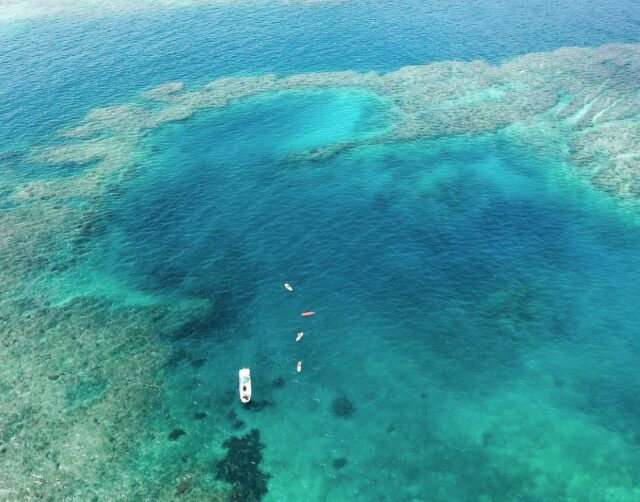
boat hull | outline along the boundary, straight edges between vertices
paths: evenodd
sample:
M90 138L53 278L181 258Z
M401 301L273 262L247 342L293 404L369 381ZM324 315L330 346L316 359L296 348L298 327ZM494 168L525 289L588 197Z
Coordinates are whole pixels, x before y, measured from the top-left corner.
M251 378L250 369L248 368L244 368L239 371L239 393L241 402L245 404L250 402L252 394Z

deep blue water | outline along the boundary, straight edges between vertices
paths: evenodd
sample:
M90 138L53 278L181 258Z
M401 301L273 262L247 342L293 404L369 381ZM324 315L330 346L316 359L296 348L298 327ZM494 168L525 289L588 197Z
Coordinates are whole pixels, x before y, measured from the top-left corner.
M275 498L293 496L296 484L283 488L289 476L311 479L324 478L325 470L308 465L328 452L314 437L329 429L352 466L356 487L375 483L371 470L387 468L381 453L370 459L365 451L390 427L406 431L388 451L399 455L407 441L450 451L449 439L433 435L438 419L425 415L425 406L397 405L397 399L426 399L428 413L455 413L430 394L490 396L503 386L515 386L517 424L513 435L536 434L520 406L531 395L544 414L543 395L571 414L587 415L590 422L624 435L639 426L634 410L639 403L628 391L640 382L626 364L616 368L611 359L626 361L640 350L634 331L640 319L634 307L638 300L640 235L635 223L608 201L579 183L554 178L560 166L551 158L545 160L497 136L459 137L424 143L376 146L321 162L291 161L290 152L339 139L342 131L365 136L386 126L384 108L366 95L326 92L261 98L166 128L148 140L157 152L148 170L115 203L114 231L98 246L100 255L108 249L106 267L146 292L211 302L205 318L175 333L167 341L175 352L208 360L199 374L205 387L195 393L198 403L229 385L223 375L246 363L253 368L258 396L274 401L279 408L260 417L242 417L261 427L274 466L282 461L280 449L306 443L306 450L287 454L304 472L288 467L272 485ZM384 480L376 489L359 493L364 500L386 495L415 470L411 483L421 493L428 493L428 475L445 461L412 451L407 460L412 466L394 467L395 480ZM450 470L461 480L460 499L475 499L474 484L493 474L487 465L472 475L472 453L463 454ZM359 432L354 438L335 417L310 410L328 408L333 395L347 395L361 411L351 421ZM170 377L179 390L168 405L179 413L191 392L192 365L187 358ZM304 377L294 380L303 388L278 395L261 386L283 374L289 383L297 357L305 362ZM516 469L514 487L482 488L498 498L514 496L528 475ZM426 383L406 396L400 382L406 378ZM444 428L459 439L469 431L454 423ZM296 286L295 296L287 298L280 285L287 279ZM317 310L318 318L300 323L299 311ZM322 123L336 123L336 111L341 110L341 128L322 129ZM292 335L301 328L307 332L302 344L294 345ZM546 432L547 441L564 441L563 434ZM199 441L217 430L199 427ZM432 390L434 367L438 366L438 390ZM305 429L291 428L290 420L306 422ZM470 419L483 423L487 410ZM552 483L542 490L551 495L557 490ZM344 497L338 484L332 497Z
M640 290L640 230L637 209L587 184L553 146L528 148L503 131L416 141L373 142L318 161L297 154L333 143L372 138L392 127L395 113L383 99L356 88L262 94L152 130L137 146L138 172L122 180L94 209L98 228L69 266L38 278L37 301L65 311L71 298L108 300L114 319L122 312L165 307L185 308L184 321L159 328L153 357L168 353L170 359L146 382L134 371L128 380L159 391L160 405L140 418L123 401L122 428L143 426L116 473L106 468L91 484L114 488L96 499L134 499L126 478L154 499L203 500L221 488L216 477L227 439L258 428L265 446L262 459L249 447L234 459L239 465L252 457L269 476L266 500L639 500L640 434L637 361ZM0 26L0 144L6 152L59 142L53 131L74 124L92 108L135 102L140 92L174 79L197 85L222 76L343 70L389 71L403 66L449 60L499 62L515 56L567 46L595 46L610 42L637 42L640 34L640 8L636 1L606 2L344 2L335 4L207 6L92 19L37 20ZM114 382L96 384L96 407L74 408L74 395L93 389L79 376L60 411L77 423L95 424L95 434L68 455L77 459L121 439L100 436L100 400ZM96 165L40 165L18 155L2 165L2 186L87 172ZM237 369L250 365L254 379L255 407L242 407L236 399ZM29 409L21 422L45 437L65 420L34 420ZM8 451L16 466L40 465L30 449ZM54 442L22 441L54 458ZM71 483L64 493L69 500L80 500L86 491ZM45 210L70 202L57 194L41 203ZM79 361L84 371L119 361ZM58 339L68 336L53 323L47 334ZM143 327L123 325L136 339ZM67 469L62 452L54 473ZM28 366L30 359L18 357L10 363ZM299 317L307 309L318 312L312 319ZM295 286L291 295L281 285L287 280ZM125 346L117 357L132 357ZM56 404L57 394L41 391ZM109 336L94 341L108 346Z
M438 61L483 59L495 61L531 52L546 51L565 46L597 46L605 43L638 41L640 8L634 0L561 2L541 1L494 2L490 0L478 2L444 1L427 2L414 0L399 3L363 1L296 6L271 4L229 7L214 6L110 17L87 21L75 18L10 24L0 28L0 145L48 133L78 118L95 106L113 104L129 99L142 89L172 80L207 81L221 75L273 72L284 73L349 69L387 71L404 66Z

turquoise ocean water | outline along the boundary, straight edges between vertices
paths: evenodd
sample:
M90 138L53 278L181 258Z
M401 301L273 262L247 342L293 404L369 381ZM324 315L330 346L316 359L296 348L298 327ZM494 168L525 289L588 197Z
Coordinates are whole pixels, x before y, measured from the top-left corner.
M241 2L102 13L97 7L0 23L0 355L0 500L531 501L640 501L640 337L640 184L640 9L636 2L417 2L401 2ZM253 371L253 403L243 407L237 396L237 370L246 365Z

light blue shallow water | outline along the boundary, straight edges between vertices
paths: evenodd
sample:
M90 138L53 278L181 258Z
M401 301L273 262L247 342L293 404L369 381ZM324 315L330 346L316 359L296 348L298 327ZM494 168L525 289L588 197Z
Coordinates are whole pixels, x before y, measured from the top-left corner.
M640 497L639 342L640 231L637 208L585 183L542 133L527 146L505 131L406 141L365 141L392 130L397 111L383 98L356 87L263 94L151 130L140 142L134 156L140 169L101 199L89 191L68 201L62 190L40 203L44 212L96 202L87 236L68 259L41 251L39 240L17 279L30 286L3 296L3 322L8 334L38 325L38 335L5 338L10 364L0 379L0 453L8 459L0 468L0 500L38 499L63 500L176 500L636 500ZM9 251L25 242L10 215L21 207L9 194L27 180L48 180L91 172L96 162L42 165L21 154L43 143L65 142L51 132L73 124L91 108L133 101L135 93L178 78L196 84L227 75L355 69L380 71L450 59L499 61L512 56L566 46L637 41L640 13L634 2L609 3L481 3L472 9L464 3L353 3L189 8L99 19L44 20L1 26L0 143L7 155L1 171L5 234L18 236L0 258L14 267ZM254 406L244 408L236 398L236 371L245 365L253 370ZM315 160L300 152L356 140L363 146ZM40 407L17 393L12 374L22 374ZM248 433L258 429L263 450ZM25 235L40 235L22 220ZM306 309L318 312L312 319L299 317ZM226 441L241 437L241 448ZM151 405L139 395L154 395Z

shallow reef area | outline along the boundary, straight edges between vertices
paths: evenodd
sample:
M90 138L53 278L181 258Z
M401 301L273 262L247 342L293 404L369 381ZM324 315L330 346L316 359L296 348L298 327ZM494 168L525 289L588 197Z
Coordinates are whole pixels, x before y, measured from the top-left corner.
M166 355L151 334L163 329L161 325L171 314L170 310L156 307L136 312L124 309L114 312L103 301L77 300L62 308L42 306L35 299L2 302L1 313L3 337L0 345L2 394L0 405L0 444L3 466L0 470L0 480L6 500L64 499L72 496L89 500L94 496L108 499L109 483L122 483L118 473L127 463L128 456L148 437L140 432L149 413L158 406L162 375L161 365ZM133 479L125 480L132 494L138 492Z
M381 96L395 112L395 122L391 131L364 140L344 141L292 155L292 161L324 159L362 145L435 138L460 134L478 134L502 130L513 139L534 148L539 141L549 155L552 145L556 154L574 165L579 174L596 186L624 200L637 201L639 190L637 184L640 161L635 147L640 139L640 102L636 84L640 69L640 52L634 44L612 44L596 48L563 48L549 53L527 54L496 65L483 62L446 62L404 68L386 74L358 73L353 71L300 74L283 77L272 75L221 78L194 90L188 90L179 82L165 84L143 93L143 102L93 110L80 125L61 131L68 144L43 148L34 152L34 160L46 163L97 163L95 167L81 175L62 180L27 183L11 197L16 201L99 197L108 191L108 187L136 169L136 149L147 132L166 124L186 119L202 110L221 108L239 100L260 94L329 88L358 88Z
M332 410L334 415L338 417L347 419L352 417L356 410L356 406L351 400L344 396L340 396L333 400L332 405Z
M232 437L226 440L222 445L227 451L226 456L218 462L216 469L216 477L234 485L229 500L255 502L261 500L268 490L267 485L269 475L260 469L260 464L262 460L262 450L264 446L260 441L260 432L256 428L241 437Z

